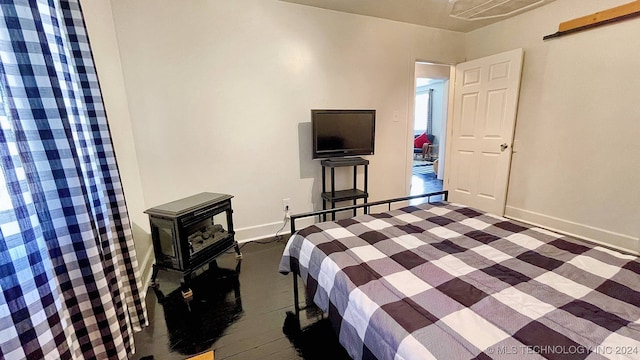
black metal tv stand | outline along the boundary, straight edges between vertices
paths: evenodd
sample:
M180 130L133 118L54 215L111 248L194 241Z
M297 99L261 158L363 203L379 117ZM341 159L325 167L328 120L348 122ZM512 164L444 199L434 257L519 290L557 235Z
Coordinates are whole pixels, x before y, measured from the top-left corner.
M347 157L345 158L330 158L321 161L322 169L322 192L321 196L323 201L323 210L327 210L327 203L331 204L331 209L335 208L336 202L347 201L353 201L353 205L356 205L358 199L363 199L366 204L368 197L368 167L369 161L359 157ZM339 190L335 190L335 167L346 167L353 166L353 187L349 189ZM364 166L364 185L363 190L357 188L357 166ZM331 190L327 192L326 185L326 170L328 167L330 171ZM332 212L332 220L335 220L335 212ZM325 212L323 219L325 222L327 217ZM353 215L356 216L356 211L354 208Z

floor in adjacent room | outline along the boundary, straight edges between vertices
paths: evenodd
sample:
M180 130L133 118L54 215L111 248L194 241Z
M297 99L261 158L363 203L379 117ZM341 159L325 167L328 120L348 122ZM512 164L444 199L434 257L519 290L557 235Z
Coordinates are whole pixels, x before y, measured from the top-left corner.
M412 170L412 178L410 195L414 195L423 194L431 192L442 191L443 189L443 181L438 179L433 168L433 162L427 161L414 160L414 164Z
M157 360L182 359L214 349L216 360L227 359L350 359L339 343L328 321L322 318L320 311L302 311L301 316L302 332L283 330L287 311L293 311L293 288L291 275L284 276L278 272L278 266L287 236L282 241L265 244L254 242L243 244L242 250L243 256L238 275L234 253L225 254L217 259L218 268L205 272L194 278L191 287L193 291L193 300L188 303L184 301L179 288L180 274L161 270L158 278L160 286L157 291L148 290L146 301L150 326L135 335L136 354L132 359L153 359ZM304 294L301 281L299 281L300 294Z

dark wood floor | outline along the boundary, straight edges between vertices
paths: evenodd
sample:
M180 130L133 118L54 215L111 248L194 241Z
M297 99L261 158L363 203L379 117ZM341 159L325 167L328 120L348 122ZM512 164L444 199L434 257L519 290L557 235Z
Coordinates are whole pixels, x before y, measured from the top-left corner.
M150 326L135 335L136 353L133 359L139 359L151 356L156 360L182 359L209 350L215 350L215 359L350 359L339 344L327 320L322 318L319 311L303 312L301 316L302 332L283 331L287 311L293 311L293 292L291 275L284 276L278 273L277 269L284 246L284 241L266 244L248 243L242 248L243 258L240 264L240 273L236 273L236 262L234 254L225 254L217 259L218 268L204 272L195 278L191 287L194 293L193 300L186 304L178 288L180 275L160 270L159 278L160 286L159 291L149 291L146 300Z
M263 244L256 242L242 244L243 260L238 264L233 253L225 254L218 258L217 267L204 272L195 278L191 286L194 296L190 302L185 302L179 288L180 274L160 270L158 279L161 286L156 291L149 290L146 300L150 326L135 335L136 353L132 359L181 360L206 351L215 350L215 360L230 359L285 359L350 359L340 345L327 320L322 318L320 311L303 311L301 315L302 332L284 328L287 311L293 311L293 292L291 275L281 275L277 270L287 236L280 241ZM436 179L434 174L413 175L411 193L416 194L442 190L442 181ZM300 294L304 294L301 281L299 281Z

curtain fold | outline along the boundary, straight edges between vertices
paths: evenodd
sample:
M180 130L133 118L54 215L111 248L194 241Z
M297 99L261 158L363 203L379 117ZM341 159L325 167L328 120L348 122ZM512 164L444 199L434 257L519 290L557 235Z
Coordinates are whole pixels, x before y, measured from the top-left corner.
M0 154L2 170L0 186L0 356L9 359L112 359L125 359L134 351L133 332L148 324L129 219L106 116L79 1L0 1Z

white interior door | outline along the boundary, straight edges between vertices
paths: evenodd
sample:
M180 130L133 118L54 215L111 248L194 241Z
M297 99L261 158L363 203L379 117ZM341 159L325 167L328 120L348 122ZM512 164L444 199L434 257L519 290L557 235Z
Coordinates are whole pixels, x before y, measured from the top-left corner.
M518 49L456 65L453 112L448 169L444 185L449 191L449 200L502 216L505 206L519 91L523 56L523 49Z

